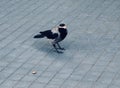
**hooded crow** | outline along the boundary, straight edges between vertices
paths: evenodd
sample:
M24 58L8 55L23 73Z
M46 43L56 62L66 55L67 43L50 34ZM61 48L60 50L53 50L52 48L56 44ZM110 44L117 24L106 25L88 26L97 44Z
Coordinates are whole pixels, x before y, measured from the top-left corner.
M65 39L66 36L68 32L67 33L67 28L65 24L64 25L63 23L58 26L59 27L54 28L51 30L42 31L38 34L33 37L36 38L44 38L45 37L50 40L51 43L55 49L58 53L63 53L63 52L58 50L58 49L63 50L66 50L60 46L59 42ZM56 45L57 45L57 46L56 47ZM58 48L57 47L58 45Z

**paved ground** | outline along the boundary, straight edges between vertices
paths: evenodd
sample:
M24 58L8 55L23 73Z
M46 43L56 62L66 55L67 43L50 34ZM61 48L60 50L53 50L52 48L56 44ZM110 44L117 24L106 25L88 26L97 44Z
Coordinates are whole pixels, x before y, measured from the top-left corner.
M0 0L0 88L120 88L120 0ZM65 40L60 44L66 48L63 54L57 54L50 44L44 39L37 40L33 39L33 35L37 34L39 31L53 28L54 27L62 22L67 24L68 28L69 34ZM32 71L37 71L37 74L32 75Z

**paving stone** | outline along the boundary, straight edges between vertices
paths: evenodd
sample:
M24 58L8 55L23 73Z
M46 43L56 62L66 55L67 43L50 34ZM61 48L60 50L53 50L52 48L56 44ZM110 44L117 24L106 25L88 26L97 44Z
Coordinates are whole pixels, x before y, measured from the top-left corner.
M61 88L66 88L64 87L69 88L67 87L74 88L79 82L78 81L68 80L65 82L64 82Z
M5 82L1 84L1 88L2 86L3 88L5 87L3 86L8 87L12 88L15 84L16 83L18 82L16 81L7 80L6 82L5 80Z
M93 88L107 88L108 86L109 85L98 82L95 82L93 85Z
M68 80L79 81L83 78L84 75L81 74L75 75L74 74L72 75L68 78Z
M66 74L64 73L60 73L56 75L55 78L64 79L65 79L70 76L70 73Z
M15 74L19 74L23 75L27 74L30 70L25 68L21 68L17 70L16 69Z
M25 77L20 80L23 81L29 82L35 80L37 78L33 75L34 76L30 75L25 75L27 76L23 76Z
M91 72L88 72L82 80L87 81L96 81L100 75L100 72L98 72L92 71L93 72L89 71Z
M54 85L60 85L58 86L62 85L65 79L55 78L53 78L50 82L49 84Z
M108 88L119 88L119 86L113 85L112 85Z
M25 88L26 87L27 88L31 83L32 82L21 81L19 82L16 83L18 84L15 84L13 88Z
M17 74L13 74L7 79L15 81L19 81L24 75Z
M77 84L76 88L82 87L83 88L88 88L92 87L92 83L94 82L88 81L80 81L78 85ZM95 86L95 88L96 88L96 87Z
M47 77L39 77L37 80L37 82L41 83L45 83L45 84L49 82L51 78Z
M61 86L59 85L55 85L51 84L50 86L50 84L45 87L47 88L59 88Z
M110 84L112 80L115 75L115 73L105 72L101 75L101 76L99 80L97 81L105 84Z
M32 84L29 88L40 88L38 87L44 88L45 84L41 83L36 83Z
M7 66L9 63L5 61L1 61L0 64L0 66Z

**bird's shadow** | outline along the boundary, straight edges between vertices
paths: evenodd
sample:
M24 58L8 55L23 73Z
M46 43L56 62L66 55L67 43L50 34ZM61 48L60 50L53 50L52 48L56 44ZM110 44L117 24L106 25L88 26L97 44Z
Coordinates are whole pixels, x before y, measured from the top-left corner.
M40 52L44 52L48 53L50 49L50 44L48 42L44 41L44 39L39 40L41 39L38 39L38 40L34 42L33 47Z
M62 42L64 43L60 43L61 46L65 48L65 50L59 50L64 52L62 53L57 53L53 46L47 41L43 39L41 40L39 40L35 41L33 45L34 49L38 50L38 52L42 52L47 54L48 56L48 57L59 60L64 62L65 61L71 58L71 55L69 54L71 54L69 50L67 50L71 47L68 46L69 42L68 43Z

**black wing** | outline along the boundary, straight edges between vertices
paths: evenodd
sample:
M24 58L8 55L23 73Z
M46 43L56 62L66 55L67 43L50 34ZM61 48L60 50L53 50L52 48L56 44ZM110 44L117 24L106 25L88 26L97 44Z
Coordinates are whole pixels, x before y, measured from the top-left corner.
M49 39L54 39L58 37L58 33L54 33L50 30L46 30L48 31L39 32L42 33L40 34L45 36Z

